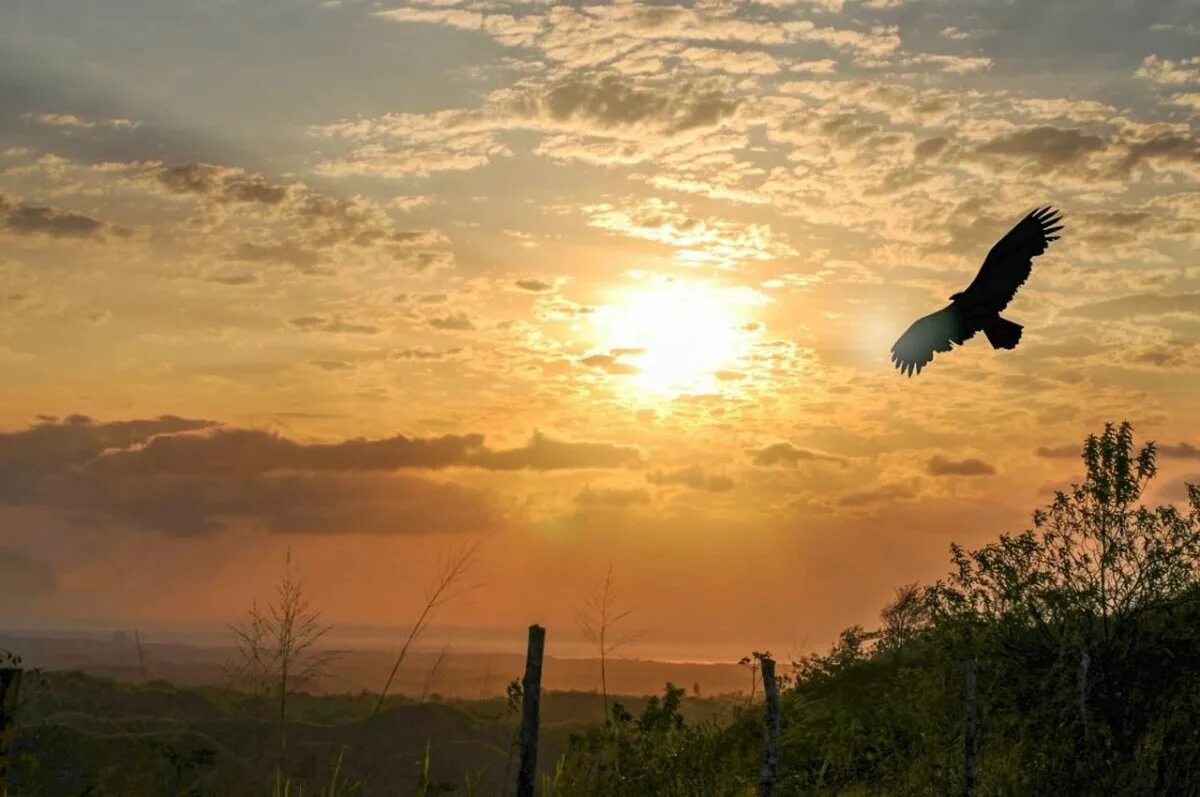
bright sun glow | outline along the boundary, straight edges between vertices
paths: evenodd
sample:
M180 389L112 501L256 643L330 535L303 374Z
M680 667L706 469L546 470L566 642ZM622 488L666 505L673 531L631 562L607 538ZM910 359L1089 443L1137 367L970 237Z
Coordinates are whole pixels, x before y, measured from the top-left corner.
M751 338L746 328L749 306L765 302L761 294L713 287L700 283L662 280L638 287L621 302L599 308L593 317L599 328L601 351L607 350L606 365L611 372L625 375L640 391L662 396L673 396L688 392L707 392L717 389L717 371L734 367Z

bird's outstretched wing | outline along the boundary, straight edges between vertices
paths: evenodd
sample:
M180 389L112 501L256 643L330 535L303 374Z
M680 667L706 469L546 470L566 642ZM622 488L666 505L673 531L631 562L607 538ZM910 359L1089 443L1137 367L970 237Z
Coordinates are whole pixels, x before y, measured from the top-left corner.
M1062 230L1062 215L1049 205L1034 210L1019 222L991 248L972 284L963 293L997 313L1003 311L1030 275L1032 267L1032 258L1044 253L1049 243L1058 239L1057 233Z
M914 372L919 373L933 358L935 352L949 352L953 345L960 345L974 335L974 330L969 329L959 308L952 304L941 310L915 321L891 348L892 360L900 371L910 377Z

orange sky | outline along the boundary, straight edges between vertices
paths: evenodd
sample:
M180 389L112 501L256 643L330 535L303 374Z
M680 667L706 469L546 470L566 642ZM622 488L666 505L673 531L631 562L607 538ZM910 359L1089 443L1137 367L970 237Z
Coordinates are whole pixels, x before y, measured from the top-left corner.
M1198 35L1190 2L1011 4L922 0L560 4L256 0L215 5L107 0L86 16L65 0L16 0L0 39L0 559L4 625L221 623L267 593L288 547L331 622L400 625L412 618L439 555L481 538L471 594L438 617L446 625L516 629L542 621L555 641L579 638L572 616L612 565L641 637L633 653L697 658L756 648L797 651L828 643L845 624L871 622L895 585L944 574L951 540L972 544L1024 526L1030 511L1081 470L1075 454L1084 435L1121 418L1165 445L1158 500L1173 500L1181 480L1200 473L1195 397L1200 384L1200 179ZM909 323L967 284L989 246L1035 204L1062 207L1068 223L1006 314L1026 327L1018 350L999 353L975 339L908 381L891 369L887 348Z

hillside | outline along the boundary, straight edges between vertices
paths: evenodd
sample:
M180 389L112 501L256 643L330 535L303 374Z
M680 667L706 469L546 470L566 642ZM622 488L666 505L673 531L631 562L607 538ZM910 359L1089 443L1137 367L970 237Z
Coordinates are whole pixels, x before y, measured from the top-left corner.
M73 672L48 672L32 675L25 687L20 726L13 746L12 795L168 795L177 794L264 795L272 792L274 727L260 706L240 694L217 688L180 687L162 681L135 684ZM413 794L420 783L428 744L431 783L464 788L468 776L487 794L498 794L509 760L515 718L503 699L418 703L397 699L376 717L370 717L372 701L361 697L296 695L289 730L286 772L307 792L329 782L333 768L340 762L342 780L359 785L358 795ZM568 736L596 718L598 696L588 693L550 691L544 695L541 770L550 773L567 749ZM688 699L685 712L693 721L731 715L730 702ZM644 710L646 698L622 698L632 710Z

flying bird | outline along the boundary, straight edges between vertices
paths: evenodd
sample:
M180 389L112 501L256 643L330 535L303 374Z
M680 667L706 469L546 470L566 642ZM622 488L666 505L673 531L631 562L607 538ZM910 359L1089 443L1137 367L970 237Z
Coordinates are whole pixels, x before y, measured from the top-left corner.
M1014 349L1021 338L1023 326L999 316L1031 274L1033 258L1044 253L1049 243L1058 239L1062 226L1062 214L1050 206L1037 208L1026 216L992 247L974 279L966 289L949 297L952 304L914 322L892 347L892 361L901 372L909 376L922 370L933 358L935 352L949 352L954 345L961 345L982 329L994 349Z

